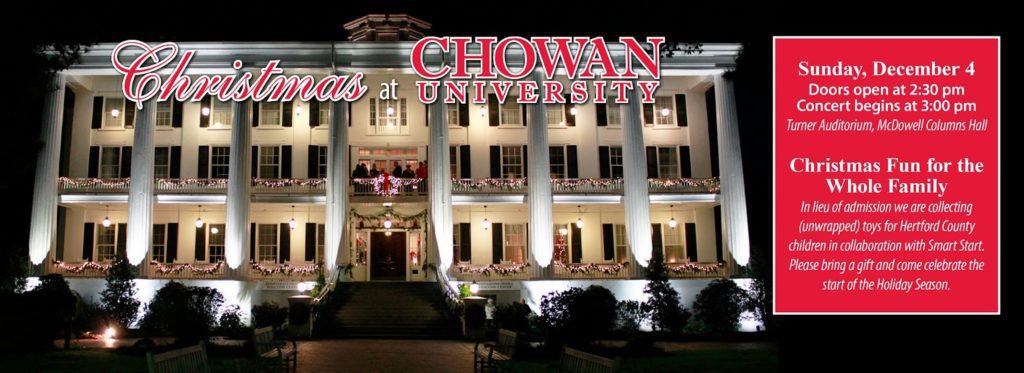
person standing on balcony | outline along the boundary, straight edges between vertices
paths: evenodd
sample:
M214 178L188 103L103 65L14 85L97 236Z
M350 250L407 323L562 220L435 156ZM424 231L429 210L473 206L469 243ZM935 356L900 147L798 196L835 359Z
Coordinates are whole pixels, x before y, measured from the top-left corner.
M355 179L362 179L370 177L366 167L365 163L361 163L357 165L352 174L352 178Z
M377 168L376 163L372 164L369 173L370 178L376 178L380 175L380 171Z
M418 167L415 172L415 177L424 180L426 180L428 174L427 171L427 165L426 161L422 161L418 163Z
M416 177L416 173L412 170L411 165L406 165L406 166L405 170L401 173L401 177L410 179Z
M401 166L398 161L394 161L393 164L393 169L391 175L393 177L399 178L402 177L403 171L402 167Z

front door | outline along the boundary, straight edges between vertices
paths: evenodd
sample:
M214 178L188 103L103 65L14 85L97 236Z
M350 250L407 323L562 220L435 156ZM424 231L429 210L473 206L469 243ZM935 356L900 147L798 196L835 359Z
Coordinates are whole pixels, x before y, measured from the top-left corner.
M405 255L406 237L406 232L393 232L389 235L384 232L371 232L371 280L397 280L401 281L406 279L406 259Z

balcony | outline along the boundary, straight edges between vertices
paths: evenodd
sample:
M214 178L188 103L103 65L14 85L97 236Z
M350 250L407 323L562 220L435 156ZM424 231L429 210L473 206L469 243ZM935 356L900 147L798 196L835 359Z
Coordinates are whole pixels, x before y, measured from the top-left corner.
M315 280L321 270L320 264L293 265L285 263L281 264L257 263L254 262L250 264L248 276L248 280L261 281L259 280L270 281L308 281Z
M309 179L267 179L253 178L251 185L252 186L251 193L256 194L295 195L325 195L325 191L326 179L321 178Z
M223 262L211 264L192 264L188 263L182 264L167 264L151 261L146 272L148 278L155 279L216 279L223 278L226 273L226 267Z
M703 263L687 262L685 263L666 263L668 274L670 278L692 279L703 278L721 278L729 276L728 269L724 263Z
M528 265L524 264L496 264L482 265L462 264L460 263L453 266L451 270L451 274L460 281L496 281L519 280L525 280L529 279Z
M566 264L556 261L553 264L553 273L555 278L562 279L624 279L630 277L629 262L615 263L576 263Z
M527 182L525 178L516 178L502 179L487 178L483 179L453 179L452 192L456 194L521 194L527 192ZM623 179L591 179L586 178L582 179L551 179L553 194L600 194L621 195L623 191ZM695 179L691 178L673 178L669 179L648 179L649 192L656 194L684 193L693 194L716 194L720 192L720 182L718 178Z
M452 179L452 194L481 194L485 195L492 194L523 194L527 192L527 183L526 178L510 178L506 179L488 178L483 179Z

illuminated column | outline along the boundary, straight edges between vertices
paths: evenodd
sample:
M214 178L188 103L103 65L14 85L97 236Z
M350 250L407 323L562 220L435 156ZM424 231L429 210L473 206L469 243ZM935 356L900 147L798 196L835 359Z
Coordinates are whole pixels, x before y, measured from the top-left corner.
M552 209L553 204L550 173L550 157L548 141L548 127L546 115L546 105L542 103L528 105L528 144L529 154L527 167L529 219L529 246L534 260L542 269L550 265L553 256ZM543 73L535 73L534 78L541 86L543 81Z
M329 141L328 145L329 169L327 175L327 207L326 223L325 225L328 244L325 249L325 268L334 271L339 262L347 263L350 261L347 242L345 235L347 218L349 213L348 202L349 173L348 134L348 101L343 101L331 102L330 123L328 129Z
M429 106L430 137L428 155L428 187L431 221L435 243L434 248L438 253L440 263L439 272L444 274L453 262L451 185L449 142L447 111L446 104L442 101L446 91L442 83L437 90L437 100Z
M152 240L152 213L154 198L154 159L155 153L154 142L157 105L156 99L143 102L143 106L136 114L132 152L132 160L130 173L131 177L128 199L128 215L126 245L127 257L130 264L138 265L144 261ZM129 106L125 110L133 110Z
M66 76L58 73L52 78L49 89L44 102L40 138L42 145L37 157L37 168L34 183L29 248L30 259L33 264L41 264L46 257L53 243L55 231L58 199L57 190L57 184L60 156L61 128L63 117Z
M229 174L227 190L227 212L225 246L225 256L228 266L232 269L236 269L245 262L248 251L250 202L250 186L251 182L250 163L257 160L250 160L250 112L251 102L246 100L232 103L231 144L229 158Z
M634 259L642 266L646 267L652 255L649 190L643 132L641 103L637 90L633 89L627 92L629 102L625 106L623 128L623 174L624 203L628 242L633 254Z
M723 230L726 237L725 243L729 249L732 257L738 265L746 265L749 260L749 238L742 161L735 100L732 83L722 75L718 74L714 78L717 125L720 132L718 136L721 180L722 218Z

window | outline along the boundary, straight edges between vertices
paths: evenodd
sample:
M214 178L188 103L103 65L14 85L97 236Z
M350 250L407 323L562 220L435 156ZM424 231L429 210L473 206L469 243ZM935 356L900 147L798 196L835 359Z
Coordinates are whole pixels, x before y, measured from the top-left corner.
M268 178L270 179L279 178L280 172L280 147L274 146L267 146L269 147L260 146L259 151L258 178Z
M278 239L278 224L258 224L258 235L257 250L258 262L265 263L272 263L277 261Z
M95 260L99 262L105 262L114 260L116 255L117 224L112 224L108 227L104 227L101 225L97 225L96 244L96 253Z
M318 161L318 175L314 175L320 178L326 178L328 173L328 158L329 154L327 146L320 146L317 148L318 154L317 153Z
M166 224L154 224L152 234L152 260L162 263L166 263L168 259L166 253Z
M453 178L460 178L459 171L459 157L458 146L449 146L450 154L449 160L450 172L450 176Z
M504 238L505 243L503 259L507 262L521 264L526 262L527 257L526 253L525 234L525 224L505 224L504 233L505 237Z
M154 150L154 177L159 179L162 178L170 178L170 147L156 147Z
M210 177L217 179L225 179L229 177L229 169L230 147L224 146L218 146L216 147L211 147Z
M655 97L654 110L655 125L675 125L674 114L674 101L672 97L660 96L662 97Z
M394 126L398 125L407 126L406 98L401 98L397 100L380 100L371 98L371 125L380 126Z
M506 102L500 105L499 122L500 125L522 125L522 122L520 105L516 102L517 98L511 96L506 98Z
M569 230L567 224L556 224L553 226L554 260L564 263L571 263L568 241L569 243L569 236L568 234ZM562 235L563 230L567 233Z
M169 101L163 101L157 103L157 108L156 127L170 127L172 123L172 103Z
M550 177L553 179L561 179L567 177L567 171L565 151L565 146L551 146L549 151L550 159Z
M674 263L687 261L685 249L683 245L681 233L682 229L671 229L667 225L663 227L664 258L667 263Z
M119 178L121 174L120 169L120 163L121 147L103 147L101 152L100 169L99 177L104 179Z
M282 111L282 102L263 102L259 104L260 112L259 125L277 126L281 125Z
M461 262L461 253L460 249L461 245L461 238L460 223L454 223L452 233L453 231L453 241L452 239L453 247L453 262L457 263Z
M317 115L319 115L319 125L324 126L329 125L330 121L330 114L331 104L328 102L319 102L319 109Z
M232 107L231 102L227 102L218 100L211 100L212 112L212 123L216 126L230 126L232 121Z
M606 105L606 111L607 121L609 126L622 126L622 108L625 106L614 102L614 99L609 99Z
M124 99L118 98L106 98L104 101L104 115L103 128L121 128L125 127L124 122L125 114ZM118 115L114 115L115 110Z
M324 263L326 235L325 224L317 224L316 229L317 229L316 236L316 263Z
M679 175L678 159L677 154L677 149L673 147L659 147L657 152L658 156L658 161L657 161L659 173L659 178L677 178Z
M446 104L447 114L447 122L448 126L456 127L459 126L459 104Z
M525 176L523 161L523 147L518 145L514 146L502 146L501 149L502 154L501 161L502 178L520 178Z
M612 179L619 178L623 178L624 173L623 162L623 152L622 147L609 147L609 160L611 175Z
M565 121L562 114L564 114L562 104L553 103L546 105L546 121L549 126L555 126L560 127L565 125Z
M225 238L226 224L210 224L208 230L209 234L208 239L208 250L209 256L208 258L210 263L216 263L225 261Z
M629 260L629 252L627 231L625 225L621 224L614 224L614 236L615 254L616 262L624 262Z

